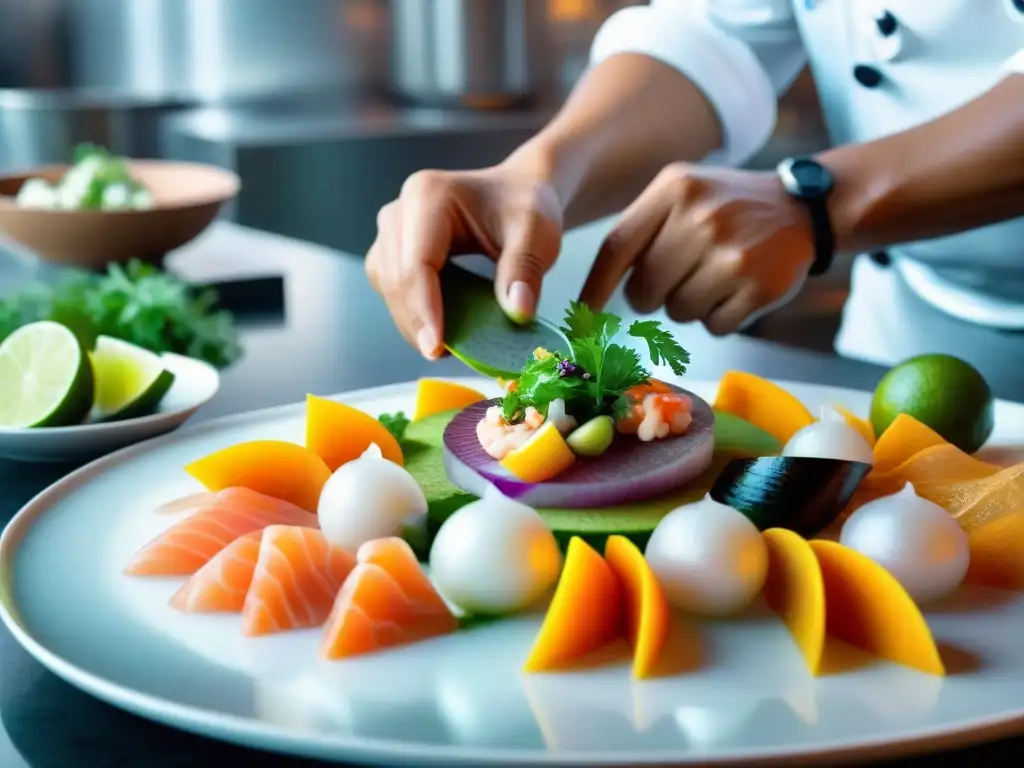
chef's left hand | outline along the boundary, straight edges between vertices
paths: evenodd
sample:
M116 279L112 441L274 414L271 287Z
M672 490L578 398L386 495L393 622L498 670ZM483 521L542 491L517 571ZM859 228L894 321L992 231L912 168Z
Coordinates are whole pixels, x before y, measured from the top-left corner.
M634 310L649 314L664 304L669 318L678 322L698 320L715 336L736 331L757 317L793 298L801 287L815 256L809 216L801 204L787 194L776 174L678 164L666 167L625 212L602 246L580 298L594 309L602 308L628 270L634 269L624 291Z

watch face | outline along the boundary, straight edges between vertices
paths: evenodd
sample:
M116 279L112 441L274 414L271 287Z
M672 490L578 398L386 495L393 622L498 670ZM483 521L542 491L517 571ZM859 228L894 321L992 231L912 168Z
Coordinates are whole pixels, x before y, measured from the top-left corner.
M791 193L808 198L817 198L825 195L831 190L833 182L831 175L828 170L815 161L808 158L795 158L783 162L780 166L779 170L787 187Z

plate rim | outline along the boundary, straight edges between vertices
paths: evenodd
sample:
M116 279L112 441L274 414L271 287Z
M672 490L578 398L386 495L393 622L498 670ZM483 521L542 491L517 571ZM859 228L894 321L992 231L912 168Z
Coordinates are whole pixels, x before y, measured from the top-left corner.
M390 740L354 736L344 737L302 732L240 716L183 704L122 685L69 662L39 642L21 622L13 588L15 552L29 530L61 499L107 469L173 441L264 419L285 417L302 411L304 402L281 405L225 416L125 447L87 463L35 495L11 519L0 535L0 618L20 646L40 664L72 686L112 706L182 731L243 746L282 754L323 759L402 761L422 765L554 765L577 766L676 765L737 766L768 765L815 765L826 758L834 765L875 758L896 758L970 746L1024 733L1024 705L1002 714L970 718L952 726L927 726L910 729L898 737L868 737L847 745L732 749L727 755L705 755L698 751L659 750L645 753L605 751L598 755L575 752L534 752L509 749L427 744L409 745ZM326 399L351 400L380 399L409 393L417 382L411 381L333 394ZM865 390L772 379L782 386L809 387L827 394L856 393L864 396ZM441 377L448 381L479 386L482 377ZM688 382L692 387L717 386L717 381L705 379Z

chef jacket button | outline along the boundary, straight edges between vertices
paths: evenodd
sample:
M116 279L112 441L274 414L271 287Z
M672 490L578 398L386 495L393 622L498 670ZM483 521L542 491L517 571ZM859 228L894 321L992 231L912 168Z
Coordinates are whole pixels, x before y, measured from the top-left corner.
M1023 14L1024 14L1024 0L1011 0L1011 4L1015 10Z
M897 32L899 24L894 15L889 10L883 10L880 14L875 17L875 25L879 34L885 37L891 36ZM1016 2L1024 3L1024 0L1013 0Z
M857 82L864 87L869 88L876 88L883 82L883 76L879 69L871 65L865 64L857 64L853 69L853 75Z

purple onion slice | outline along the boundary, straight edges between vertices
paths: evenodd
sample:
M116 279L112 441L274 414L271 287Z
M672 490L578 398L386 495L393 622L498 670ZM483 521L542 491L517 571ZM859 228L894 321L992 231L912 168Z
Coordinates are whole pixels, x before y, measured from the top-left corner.
M578 457L573 466L550 481L534 484L518 479L487 454L479 442L476 429L489 407L501 401L493 400L475 403L456 415L444 431L444 466L451 484L468 493L481 497L488 485L492 484L505 495L535 507L566 509L605 507L644 501L678 490L698 477L711 463L714 447L714 415L708 404L697 395L678 389L692 399L692 423L684 435L642 443L635 435L616 434L611 446L601 456L592 458Z

